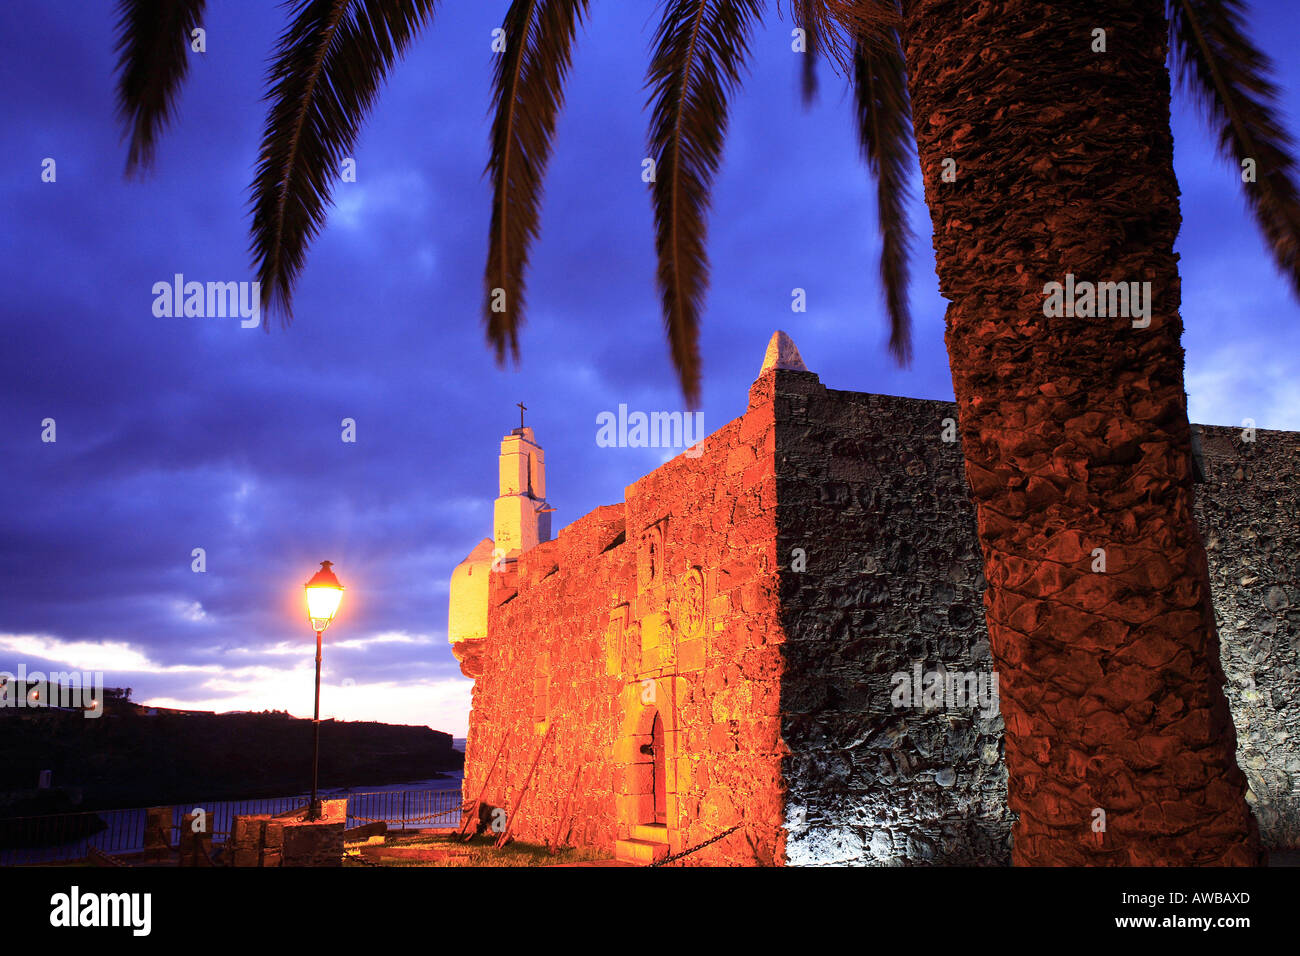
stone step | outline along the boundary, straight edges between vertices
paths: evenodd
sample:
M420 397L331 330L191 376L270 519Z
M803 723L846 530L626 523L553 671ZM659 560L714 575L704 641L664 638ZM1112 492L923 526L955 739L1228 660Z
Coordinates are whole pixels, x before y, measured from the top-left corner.
M668 846L664 844L647 842L636 839L615 841L615 856L616 860L642 864L648 864L664 858L668 855Z
M643 824L632 827L632 838L639 841L643 842L668 845L669 841L666 825L660 824Z

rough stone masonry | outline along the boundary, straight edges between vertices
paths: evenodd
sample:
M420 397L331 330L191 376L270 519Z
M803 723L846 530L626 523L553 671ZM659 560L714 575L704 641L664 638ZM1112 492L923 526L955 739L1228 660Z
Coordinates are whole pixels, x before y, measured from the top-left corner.
M649 862L739 828L681 861L681 865L826 865L1007 864L1011 834L1000 716L986 705L994 674L982 610L982 564L955 431L954 404L827 389L807 368L787 336L774 336L745 413L625 490L625 500L579 518L548 542L549 531L498 529L498 541L538 540L534 547L501 549L485 538L453 577L451 635L465 674L474 678L464 797L501 808L516 839L599 848L626 860ZM1268 847L1300 845L1300 578L1300 437L1293 432L1198 427L1197 513L1209 556L1224 667L1251 803ZM540 446L522 428L503 441L502 492L512 514L542 510L545 495Z

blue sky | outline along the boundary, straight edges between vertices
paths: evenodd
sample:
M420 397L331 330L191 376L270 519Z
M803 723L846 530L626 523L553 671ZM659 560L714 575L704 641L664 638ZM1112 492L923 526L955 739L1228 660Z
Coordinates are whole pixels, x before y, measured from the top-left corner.
M444 640L451 568L490 530L498 444L523 402L545 452L556 528L605 503L664 459L659 450L597 446L595 416L623 404L646 411L682 408L660 326L649 197L640 175L646 137L644 77L656 11L652 3L597 3L580 39L547 181L541 238L533 252L521 366L497 369L483 341L479 311L489 212L486 180L492 29L500 24L507 0L448 0L391 79L359 140L356 183L341 184L297 289L294 326L266 334L229 319L154 317L152 286L178 273L203 282L249 280L247 193L264 118L262 75L285 12L264 0L217 0L206 19L208 52L194 56L176 124L164 135L155 174L143 183L123 180L124 149L113 114L113 15L109 5L52 0L0 8L0 75L7 111L0 183L3 348L0 352L0 669L97 670L141 699L174 706L311 712L312 637L301 608L301 583L328 557L349 589L339 621L326 635L323 713L341 718L420 723L463 734L470 692ZM706 431L742 414L770 332L784 327L829 387L951 400L927 214L913 179L915 363L901 370L888 358L877 270L874 190L857 156L845 83L823 64L819 102L802 110L788 24L774 19L754 38L751 78L735 101L710 224L712 280L702 335ZM1183 205L1181 256L1188 390L1193 421L1300 429L1300 313L1246 213L1235 168L1222 161L1186 97L1177 96L1173 124ZM1287 0L1256 0L1252 36L1278 64L1289 130L1300 135L1300 23ZM807 289L808 312L791 313L792 288ZM341 419L356 420L357 442L341 442ZM40 181L44 158L56 159L57 183ZM207 572L191 570L193 548L206 549ZM43 419L56 420L57 442L41 442Z

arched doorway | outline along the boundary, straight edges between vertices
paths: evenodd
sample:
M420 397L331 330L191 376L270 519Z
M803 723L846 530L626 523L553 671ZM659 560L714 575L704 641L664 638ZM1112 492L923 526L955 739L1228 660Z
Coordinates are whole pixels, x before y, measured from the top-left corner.
M677 730L672 702L677 699L679 677L630 681L623 689L619 706L624 716L614 748L617 826L616 859L645 864L661 858L679 847L676 842L676 829L680 816L677 788Z
M640 824L665 825L667 821L667 785L665 741L663 720L657 708L651 708L649 714L649 726L646 733L639 735L635 776L639 782L635 789L641 798L634 822Z
M666 824L666 767L664 743L663 720L656 709L651 728L652 770L651 780L652 786L652 819L645 822L660 825Z

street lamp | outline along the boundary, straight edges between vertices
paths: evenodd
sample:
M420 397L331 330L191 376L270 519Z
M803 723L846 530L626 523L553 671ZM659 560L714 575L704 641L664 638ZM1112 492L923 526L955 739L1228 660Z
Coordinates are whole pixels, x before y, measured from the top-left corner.
M313 778L311 798L307 819L315 820L321 817L321 806L318 796L320 681L323 631L329 626L336 614L344 589L331 568L332 562L322 561L320 570L306 583L305 588L309 619L316 634L315 706L313 724Z

